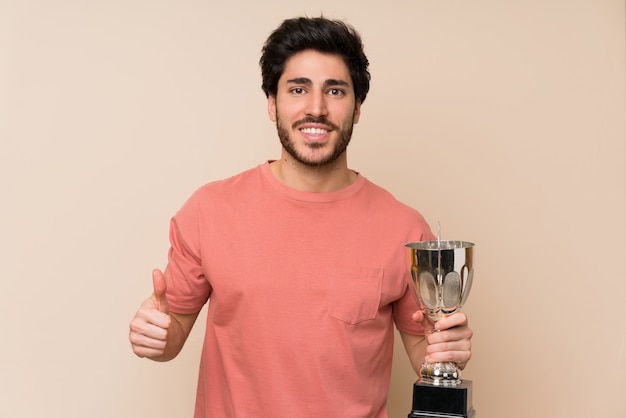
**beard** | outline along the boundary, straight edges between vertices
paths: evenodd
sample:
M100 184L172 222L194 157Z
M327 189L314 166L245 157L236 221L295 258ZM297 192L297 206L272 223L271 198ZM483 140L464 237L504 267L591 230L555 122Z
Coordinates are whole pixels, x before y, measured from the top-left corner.
M298 162L309 167L320 167L331 163L338 159L345 151L350 142L353 130L354 120L354 113L349 123L345 127L341 128L333 124L324 117L318 117L308 116L303 119L293 123L292 128L294 131L299 126L306 123L319 123L328 126L339 134L339 138L330 153L320 158L308 158L297 150L288 130L284 125L277 111L276 118L276 125L277 131L281 144L288 154ZM311 149L320 149L328 144L312 143L304 145Z

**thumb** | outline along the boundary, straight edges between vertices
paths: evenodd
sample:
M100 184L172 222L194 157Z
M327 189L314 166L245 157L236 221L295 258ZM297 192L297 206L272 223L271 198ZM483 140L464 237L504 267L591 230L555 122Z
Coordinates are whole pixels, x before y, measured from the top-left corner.
M159 269L155 269L152 271L153 287L153 293L152 297L155 303L156 309L164 313L168 313L169 311L168 301L166 295L166 291L167 287L164 275Z
M412 316L412 320L422 325L423 328L428 331L433 331L434 329L434 324L423 311L420 310L415 312Z

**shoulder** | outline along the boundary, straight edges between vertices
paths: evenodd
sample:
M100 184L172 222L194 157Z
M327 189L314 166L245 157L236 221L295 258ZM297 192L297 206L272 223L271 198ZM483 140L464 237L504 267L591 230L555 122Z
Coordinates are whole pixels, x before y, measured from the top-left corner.
M203 206L211 202L227 199L237 196L241 196L241 193L247 190L253 190L257 188L261 179L261 172L260 165L227 178L213 181L205 184L196 189L186 201L185 206L192 205L196 205Z
M414 208L400 201L390 192L386 189L366 179L364 188L370 200L381 210L386 210L394 212L398 216L418 217L421 218L421 214Z
M204 196L214 194L228 194L246 187L254 187L261 177L261 167L257 166L227 178L214 181L205 184L200 187L192 194L192 198L202 199Z
M176 213L174 217L180 222L184 220L191 222L196 222L193 220L214 213L222 213L229 210L234 204L241 203L242 197L249 194L260 188L259 186L261 174L260 165L227 178L213 181L205 184L196 189L187 199Z
M426 239L430 239L432 235L430 227L423 215L415 208L399 200L390 192L384 188L366 179L366 183L364 188L367 192L368 200L379 216L385 218L385 224L391 229L404 230L413 237L418 236L420 240Z

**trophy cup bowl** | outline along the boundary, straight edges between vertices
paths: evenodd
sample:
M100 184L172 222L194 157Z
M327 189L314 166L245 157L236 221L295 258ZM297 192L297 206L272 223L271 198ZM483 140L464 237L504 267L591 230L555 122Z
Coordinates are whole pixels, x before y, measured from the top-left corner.
M409 243L405 246L410 248L411 258L411 275L412 279L411 288L418 304L430 320L434 323L446 315L452 314L460 310L469 295L473 278L473 251L474 243L461 241L435 240ZM437 386L455 386L461 384L460 373L455 363L450 362L440 362L436 363L423 363L420 372L420 382Z

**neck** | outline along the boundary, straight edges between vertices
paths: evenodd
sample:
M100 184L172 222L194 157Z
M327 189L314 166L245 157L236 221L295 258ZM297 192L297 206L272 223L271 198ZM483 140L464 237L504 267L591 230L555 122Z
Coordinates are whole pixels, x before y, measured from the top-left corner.
M336 191L346 187L353 183L358 175L347 167L347 162L345 153L339 157L336 161L322 166L311 166L305 165L296 161L289 155L283 152L281 159L269 163L273 173L278 179L291 188L302 191L315 193L330 192Z

